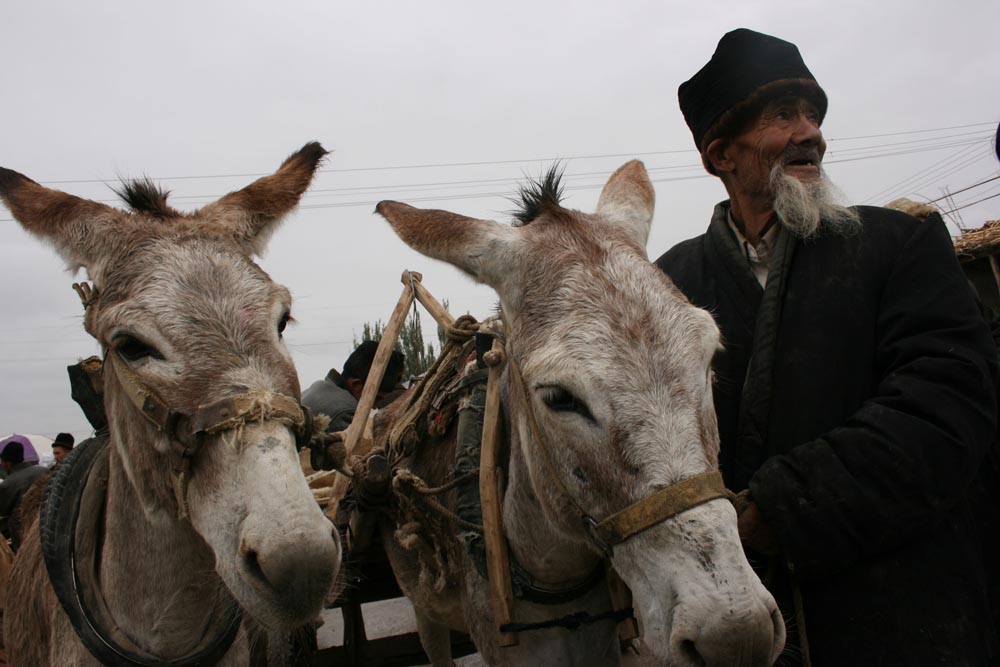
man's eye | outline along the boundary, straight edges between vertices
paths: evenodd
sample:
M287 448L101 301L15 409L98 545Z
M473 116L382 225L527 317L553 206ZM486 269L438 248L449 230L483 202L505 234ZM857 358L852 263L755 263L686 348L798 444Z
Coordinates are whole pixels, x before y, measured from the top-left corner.
M540 387L540 396L545 405L555 412L570 412L575 413L591 421L595 421L589 409L586 404L564 388L556 386Z
M163 359L162 354L152 346L130 335L121 335L116 337L113 342L114 350L125 359L129 361L138 361L145 358Z

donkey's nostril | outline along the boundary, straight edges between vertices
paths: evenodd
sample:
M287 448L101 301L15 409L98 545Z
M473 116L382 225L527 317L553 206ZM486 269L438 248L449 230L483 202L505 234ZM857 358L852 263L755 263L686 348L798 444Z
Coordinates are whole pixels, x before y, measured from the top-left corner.
M268 583L267 578L259 562L257 551L246 547L245 542L241 544L239 552L245 567L249 575L263 583Z
M681 660L680 664L689 665L693 667L704 667L707 663L698 650L695 641L690 639L687 639L680 642L678 646L680 654Z

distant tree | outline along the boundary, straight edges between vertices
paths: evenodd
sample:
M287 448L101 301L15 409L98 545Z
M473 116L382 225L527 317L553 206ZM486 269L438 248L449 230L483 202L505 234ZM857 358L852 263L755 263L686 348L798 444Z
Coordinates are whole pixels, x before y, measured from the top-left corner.
M401 329L395 348L405 355L404 379L415 376L426 371L432 364L436 356L433 345L428 342L425 346L420 317L415 308L406 319ZM361 342L369 340L379 340L384 333L385 327L381 320L377 320L373 323L365 322L363 326L362 335L360 340L354 335L353 340L353 346L357 347Z

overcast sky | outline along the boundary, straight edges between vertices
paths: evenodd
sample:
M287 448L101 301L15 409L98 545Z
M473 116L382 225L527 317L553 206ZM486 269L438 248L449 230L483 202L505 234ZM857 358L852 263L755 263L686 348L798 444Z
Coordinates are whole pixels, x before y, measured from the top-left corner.
M505 220L517 182L562 158L566 168L566 206L590 211L610 171L634 156L646 161L659 198L648 251L652 257L705 229L713 204L725 197L720 183L703 173L676 101L676 88L707 61L724 31L745 26L794 41L831 100L826 122L827 170L853 203L881 203L900 195L929 201L1000 174L991 143L999 116L1000 4L994 0L855 2L719 0L712 2L437 2L257 2L34 1L0 4L0 165L79 196L110 201L109 181L146 174L173 192L173 205L192 210L275 169L286 156L313 139L333 151L300 208L275 235L260 265L292 290L297 324L285 334L304 386L341 366L364 322L387 318L400 294L403 269L421 271L428 289L459 314L488 315L494 296L453 269L410 252L372 210L380 198ZM65 366L98 350L82 328L82 309L70 286L73 281L51 249L27 235L0 207L0 432L89 434L89 426L70 397ZM1000 197L965 206L1000 192L998 180L954 196L966 227L1000 217Z

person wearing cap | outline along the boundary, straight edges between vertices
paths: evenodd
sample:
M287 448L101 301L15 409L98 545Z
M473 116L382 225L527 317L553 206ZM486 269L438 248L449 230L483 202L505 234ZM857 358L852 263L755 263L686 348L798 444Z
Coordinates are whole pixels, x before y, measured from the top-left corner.
M975 493L977 474L997 432L997 354L955 256L950 236L937 214L922 222L901 212L867 206L842 207L821 166L826 146L821 129L829 101L793 43L741 28L724 35L710 61L678 90L680 105L706 169L720 179L729 197L714 208L706 234L676 245L655 262L688 298L714 315L725 345L713 362L722 472L728 487L749 497L737 523L748 556L777 600L789 625L788 647L780 665L844 666L995 665L996 632L990 614L982 539L971 517L970 494Z
M7 443L0 454L0 463L8 475L0 485L0 532L3 536L12 540L12 548L16 551L19 545L19 537L15 532L11 532L10 519L23 495L35 480L46 472L46 468L24 461L24 446L15 439Z
M345 363L341 374L332 368L324 379L315 382L302 393L302 403L315 414L324 414L329 416L331 421L327 430L332 433L346 430L351 423L378 348L378 341L369 340L361 343L351 354ZM381 399L394 390L404 369L405 356L395 349L391 354L381 383L376 396Z
M73 435L69 433L58 433L52 444L52 450L55 463L53 466L60 463L67 457L74 447L75 439Z

